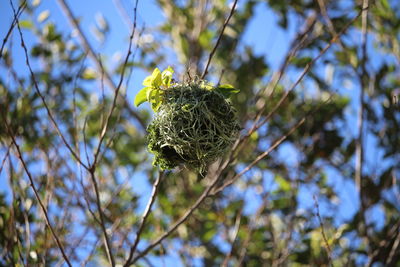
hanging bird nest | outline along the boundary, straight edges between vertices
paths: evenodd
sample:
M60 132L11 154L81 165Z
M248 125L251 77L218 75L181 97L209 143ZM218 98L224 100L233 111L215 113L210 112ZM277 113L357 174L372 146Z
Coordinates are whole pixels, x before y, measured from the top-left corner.
M171 85L166 89L159 92L157 101L161 104L155 106L156 113L153 120L147 128L148 136L147 138L149 151L155 155L153 164L158 166L162 169L171 169L179 165L184 165L189 168L197 170L200 173L204 173L208 165L226 153L237 137L240 128L236 116L235 111L231 104L226 100L227 92L232 92L233 87L226 85L219 87L213 87L203 81L194 81L187 83L175 83ZM147 95L152 95L148 91ZM152 103L151 99L147 100Z

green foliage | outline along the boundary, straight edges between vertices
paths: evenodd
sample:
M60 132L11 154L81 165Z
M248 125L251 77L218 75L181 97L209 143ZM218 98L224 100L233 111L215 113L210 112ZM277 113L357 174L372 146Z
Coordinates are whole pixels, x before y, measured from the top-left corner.
M173 80L172 76L174 71L170 66L162 72L157 68L155 68L152 74L144 79L143 84L145 87L140 90L136 96L134 102L135 106L138 106L147 101L151 104L153 111L157 112L160 107L163 103L163 96L166 90L170 90L174 88L177 84ZM225 98L229 98L232 95L241 91L234 88L231 84L226 84L215 86L213 84L206 81L201 81L197 83L203 88L209 90L215 90L222 94Z
M319 55L333 37L360 11L360 1L311 1L307 0L263 1L241 0L221 39L209 69L208 81L195 78L188 82L174 82L173 76L199 77L230 10L229 1L156 0L165 18L157 25L137 23L137 45L126 65L123 60L115 63L109 49L110 41L126 40L107 12L97 14L97 6L80 25L88 39L102 67L76 38L76 31L65 27L65 18L54 14L46 1L28 1L19 19L32 65L33 77L26 66L16 25L6 44L0 62L0 177L5 193L0 193L0 266L64 266L57 245L52 238L11 139L3 124L3 114L9 123L57 234L75 265L108 266L92 181L88 172L77 163L53 125L34 87L34 77L64 138L84 163L92 163L110 110L114 107L99 152L95 171L105 223L117 264L123 263L138 230L150 186L156 179L158 168L151 164L152 152L155 165L164 169L185 166L165 173L139 242L140 250L161 236L186 214L192 212L189 217L135 266L157 265L173 253L173 259L185 266L221 266L226 259L227 266L399 266L400 258L397 241L400 221L398 199L400 138L399 79L399 6L395 0L369 1L367 57L365 72L361 37L362 16L355 21L324 54ZM238 180L220 192L209 196L191 212L193 206L214 178L198 180L198 173L204 175L211 162L226 155L241 129L245 141L239 144L229 165L221 172L216 188L227 182L269 149L303 119L303 124ZM364 159L360 191L355 189L354 182L360 88L364 88ZM127 73L138 70L154 72L142 82L144 86L133 101L126 101L124 93L134 90ZM281 38L297 52L286 58L274 55ZM258 39L248 41L260 18L272 23L255 30L268 38L264 44ZM316 56L320 56L295 88L281 101L303 70ZM113 83L120 79L122 73L124 77L119 97L114 101ZM246 139L245 133L256 123L268 117L267 122ZM167 62L180 67L177 74L170 67L163 71L155 68ZM147 101L155 113L153 122L149 109L134 109ZM91 32L84 27L93 18ZM144 5L138 5L138 15L142 16ZM317 215L316 202L319 206L322 225ZM13 22L14 16L10 13L6 21ZM272 19L261 15L271 11ZM71 5L72 13L79 7Z

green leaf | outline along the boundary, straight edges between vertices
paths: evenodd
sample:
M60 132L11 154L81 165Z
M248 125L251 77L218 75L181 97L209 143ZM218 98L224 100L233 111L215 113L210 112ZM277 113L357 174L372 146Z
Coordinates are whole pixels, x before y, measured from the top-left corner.
M199 36L199 42L202 47L206 49L210 48L212 43L212 40L214 36L214 32L210 30L207 29L207 30L201 32Z
M229 98L232 95L240 92L240 90L233 87L232 85L228 84L224 84L217 87L216 90L217 91L222 94L225 98Z
M21 28L32 29L33 25L33 23L31 21L27 20L22 20L18 22L20 23L19 24Z
M162 72L161 77L162 75L162 84L166 87L170 87L171 82L172 80L172 76L174 72L174 71L169 65L168 68Z
M161 72L158 68L155 68L151 76L151 85L152 87L157 88L161 86L162 85L162 81Z
M152 75L146 77L143 82L142 84L147 87L157 88L162 85L162 81L161 74L160 70L157 68L155 68L152 74Z
M96 71L90 68L86 68L82 74L82 78L86 80L92 80L96 79L97 76Z
M152 76L150 76L152 75L148 76L144 79L142 84L147 87L151 87L152 85Z
M156 113L161 105L162 101L162 91L158 89L151 89L147 91L147 100L150 102L152 110Z
M285 179L281 176L280 175L276 175L275 177L275 181L278 185L281 190L285 192L289 191L291 188L291 184Z
M147 92L149 91L150 87L145 87L141 89L135 97L134 104L137 107L143 103L147 101Z
M202 81L200 85L200 87L207 90L211 90L215 89L214 85L211 83L210 82Z

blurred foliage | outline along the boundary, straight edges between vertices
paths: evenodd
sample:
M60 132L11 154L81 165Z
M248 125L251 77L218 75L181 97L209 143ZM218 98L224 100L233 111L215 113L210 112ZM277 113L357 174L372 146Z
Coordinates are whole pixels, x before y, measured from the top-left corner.
M265 124L250 136L235 154L235 158L221 175L221 183L237 174L306 116L305 122L276 149L231 186L205 200L182 225L144 258L138 261L138 266L151 266L151 262L171 255L184 266L359 266L400 266L400 154L400 95L400 4L394 0L370 1L368 16L368 56L364 69L362 55L361 18L355 21L333 46L310 69L306 76ZM3 116L9 122L11 130L21 146L24 158L47 209L52 223L72 262L92 266L108 266L107 257L103 246L95 195L89 175L73 158L56 132L34 87L34 82L28 71L15 63L14 53L23 53L18 42L8 43L0 62L0 112L2 117L0 159L2 174L10 190L0 196L0 266L61 266L63 261L47 227L7 131L3 124ZM231 98L242 126L242 137L250 129L258 114L262 120L272 111L302 71L360 10L361 1L247 0L240 3L224 33L209 70L208 80L231 84L241 92ZM98 69L76 38L74 31L56 24L43 2L31 0L19 21L23 33L34 37L29 44L29 56L34 65L34 77L67 141L85 163L92 162L108 112L113 104L113 93L104 82L104 71L114 80L118 80L124 68L121 62L115 68L107 67L108 58L101 58L104 69ZM157 170L151 165L152 157L146 150L146 133L137 118L149 124L150 110L133 108L133 99L127 99L128 106L118 101L109 122L96 170L101 202L117 263L123 262L135 237L141 214L149 196L149 186L156 180ZM228 1L158 0L157 4L165 16L163 23L156 28L143 28L135 58L128 60L126 78L132 68L149 72L157 66L173 65L183 78L199 76L214 46L230 8ZM178 168L167 173L161 183L156 203L143 231L139 249L162 235L199 197L210 181L184 168ZM278 70L271 67L270 51L261 54L245 41L245 33L259 10L275 12L277 25L265 25L288 34L298 51L288 59L278 84L272 89L273 74ZM354 184L357 124L358 92L362 86L365 92L364 136L365 152L360 195ZM100 47L110 42L114 30L106 15L98 13L92 30ZM307 21L314 17L315 21L302 39L298 39L289 32L301 33ZM267 34L267 30L257 29L258 34ZM124 83L120 93L126 98Z

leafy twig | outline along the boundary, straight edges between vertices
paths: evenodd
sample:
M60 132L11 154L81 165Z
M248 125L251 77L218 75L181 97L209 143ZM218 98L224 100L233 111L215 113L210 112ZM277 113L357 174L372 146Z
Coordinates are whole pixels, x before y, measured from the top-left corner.
M311 69L311 68L328 50L339 38L361 15L364 9L359 12L356 16L345 25L338 34L334 36L326 46L321 50L319 54L310 61L306 66L296 81L283 95L276 105L272 109L260 123L257 119L254 123L253 126L249 131L244 138L248 137L257 130L263 125L272 117L285 101L288 97L291 91L292 91L296 88Z

